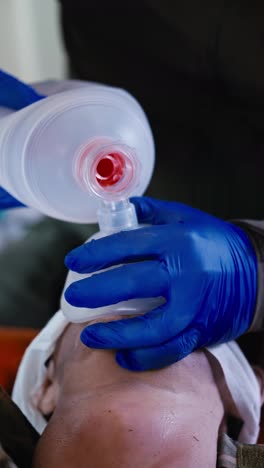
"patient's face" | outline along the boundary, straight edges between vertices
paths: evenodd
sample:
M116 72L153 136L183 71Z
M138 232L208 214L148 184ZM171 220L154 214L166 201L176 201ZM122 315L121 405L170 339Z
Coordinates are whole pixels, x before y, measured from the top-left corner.
M163 370L139 373L133 373L119 367L116 363L113 352L88 349L80 342L79 336L84 324L69 326L58 344L54 357L49 363L47 383L38 396L36 402L43 414L53 414L41 438L36 452L34 468L57 468L61 466L65 468L141 468L192 468L196 466L207 468L216 467L216 449L218 433L224 416L224 406L216 382L216 374L212 375L212 368L203 352L196 352L179 362Z

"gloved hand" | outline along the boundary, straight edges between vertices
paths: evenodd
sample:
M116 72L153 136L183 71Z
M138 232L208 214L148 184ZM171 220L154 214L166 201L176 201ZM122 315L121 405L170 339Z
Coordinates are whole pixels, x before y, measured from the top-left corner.
M19 81L15 78L5 72L0 70L0 107L5 107L16 111L21 109L45 97L39 94L31 87ZM2 188L0 186L0 209L13 208L11 207L23 206L22 203L17 200Z
M75 306L94 308L133 298L157 296L164 296L168 302L142 316L108 323L89 325L81 334L82 342L92 348L117 349L117 361L123 367L134 370L144 370L162 367L182 359L196 349L216 343L220 343L236 338L248 329L253 319L257 285L257 262L254 250L246 234L239 227L182 204L155 200L150 198L136 198L132 200L135 205L140 222L155 225L132 231L122 232L86 244L72 251L66 258L66 265L71 269L80 273L90 273L118 264L129 262L135 262L73 283L65 292L66 301Z

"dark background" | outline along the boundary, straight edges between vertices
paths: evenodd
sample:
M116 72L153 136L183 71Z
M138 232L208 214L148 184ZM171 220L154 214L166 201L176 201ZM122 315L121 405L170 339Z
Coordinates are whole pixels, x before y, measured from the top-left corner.
M264 5L262 1L186 0L148 0L121 1L117 0L61 0L61 16L64 38L69 58L69 68L71 77L100 82L125 88L137 98L147 113L154 133L157 153L155 172L148 194L159 198L182 201L223 218L263 218L264 208L263 193L264 105Z

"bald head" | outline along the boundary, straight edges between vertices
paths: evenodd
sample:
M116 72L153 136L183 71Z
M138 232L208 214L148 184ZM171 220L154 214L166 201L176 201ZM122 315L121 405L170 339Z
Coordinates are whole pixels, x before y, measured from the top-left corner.
M58 343L55 353L49 364L48 378L43 391L39 394L37 403L42 412L54 412L39 442L35 456L34 468L57 468L61 465L65 468L88 468L133 468L141 466L145 468L168 468L172 467L187 468L201 466L210 468L216 464L216 448L218 433L224 414L224 407L211 368L204 353L197 352L178 363L158 371L133 373L118 366L115 360L114 352L88 349L80 341L79 336L84 324L69 326Z

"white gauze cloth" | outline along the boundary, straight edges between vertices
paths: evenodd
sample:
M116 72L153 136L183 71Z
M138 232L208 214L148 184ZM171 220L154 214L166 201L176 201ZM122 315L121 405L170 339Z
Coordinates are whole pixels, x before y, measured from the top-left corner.
M41 434L47 425L47 422L39 411L34 407L33 400L33 396L43 383L47 371L45 363L54 352L57 341L69 323L60 310L54 316L32 342L26 350L18 371L13 391L13 399L37 431ZM234 341L229 343L211 347L207 350L216 358L220 365L224 374L228 388L242 420L244 423L239 436L239 441L243 443L256 443L259 431L261 400L260 389L255 375L251 367L238 346Z

